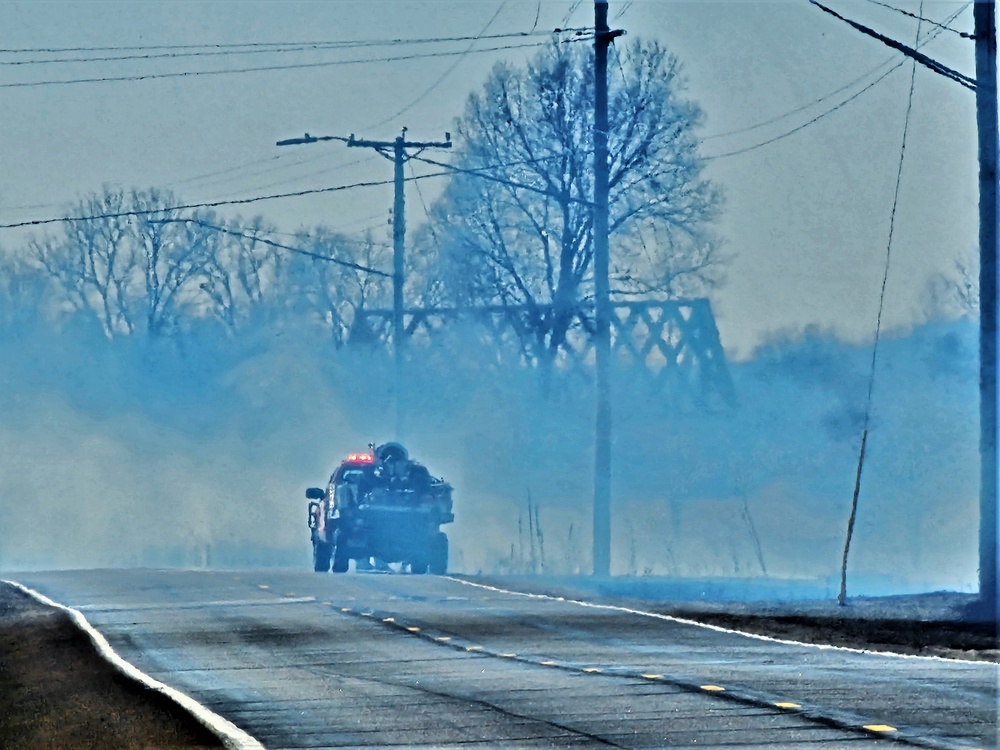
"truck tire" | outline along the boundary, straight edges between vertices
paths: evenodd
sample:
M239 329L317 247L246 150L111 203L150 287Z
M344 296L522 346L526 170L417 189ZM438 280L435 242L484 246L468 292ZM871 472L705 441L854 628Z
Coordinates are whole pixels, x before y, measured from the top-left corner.
M422 575L427 573L429 567L427 561L423 560L415 560L410 562L410 573L415 574Z
M447 571L449 550L448 549L448 540L445 532L438 532L432 539L430 544L429 567L429 573L436 575L445 575Z
M331 563L332 545L318 540L313 542L313 563L315 572L329 572Z
M341 531L337 531L337 541L333 549L333 556L332 569L334 573L344 573L348 571L351 557L350 559L347 546L344 542L346 542Z

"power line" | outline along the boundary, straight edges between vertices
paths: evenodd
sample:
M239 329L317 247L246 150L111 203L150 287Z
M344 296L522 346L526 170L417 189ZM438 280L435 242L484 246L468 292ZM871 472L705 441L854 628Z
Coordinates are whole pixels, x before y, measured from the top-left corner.
M321 175L332 173L348 167L355 166L366 161L372 157L367 156L361 158L330 165L319 170L314 170L303 175L291 176L286 176L265 184L254 185L255 190L264 190L291 183L297 182ZM279 168L298 166L303 166L308 161L301 161L294 164L282 165L266 170L262 172L269 172ZM231 180L222 180L223 183ZM202 185L201 188L207 187L207 185ZM250 174L261 174L261 172ZM244 178L241 175L239 179Z
M382 186L393 184L393 180L361 182L336 186L260 196L242 199L233 199L169 206L156 209L116 212L79 216L67 216L0 224L0 229L9 229L112 218L122 218L152 215L171 211L190 210L235 205L243 205L270 200L339 192L358 188ZM448 170L404 179L409 181L448 175Z
M465 36L415 38L397 38L362 40L330 40L283 42L219 43L203 44L112 46L17 48L0 49L0 54L51 53L92 52L114 51L125 52L161 50L215 50L220 49L261 48L280 49L292 46L297 47L313 47L346 48L380 46L395 46L403 44L423 44L470 41L478 38L491 40L496 39L536 36L547 36L553 32L537 31L533 29L527 32L509 32L477 37ZM591 27L558 28L554 31L567 33L571 32L592 31Z
M141 60L184 59L196 57L209 57L257 54L272 54L290 52L335 50L367 46L369 45L343 45L333 44L241 49L237 50L214 50L109 56L13 60L0 61L0 66L21 66L49 64L111 62L121 62Z
M433 91L460 64L465 55L472 50L476 42L480 40L499 15L507 3L501 2L494 14L481 29L480 34L473 38L465 52L456 59L431 85L412 101L390 116L378 122L364 126L366 130L383 125L393 120L411 109Z
M561 157L555 155L538 159L527 160L487 166L476 168L466 168L458 167L430 159L419 157L414 155L409 158L443 168L450 172L467 174L518 189L522 189L544 195L553 196L551 192L545 189L488 174L486 170L491 170L506 167L543 162ZM568 201L592 206L592 202L585 199L569 196Z
M905 64L904 59L871 83L856 93L806 122L783 133L751 146L720 154L702 157L707 160L716 160L746 153L782 140L798 132L840 109L872 88Z
M179 71L164 73L153 73L122 76L96 77L42 81L7 83L0 84L0 88L27 88L44 86L133 81L235 74L268 71L291 70L330 67L344 65L407 61L408 60L469 55L470 50L461 51L429 52L378 58L360 58L356 59L248 67L205 71ZM540 41L531 43L496 46L476 49L470 51L478 53L537 48L545 45ZM581 39L566 41L583 41Z
M906 60L904 56L904 59L859 91L804 123L776 136L754 145L717 155L703 157L707 160L713 160L743 154L774 143L794 134L824 118L864 94L905 64ZM772 122L802 110L810 107L837 92L833 92L803 107L798 108L776 118L772 118ZM971 3L967 3L946 20L946 24L953 20L965 10ZM934 31L923 44L918 44L918 48L931 41L939 35L941 31ZM754 129L760 125L769 124L770 121L743 129L748 130ZM853 82L837 90L841 91L848 88L859 80ZM867 77L871 72L860 78ZM735 133L744 131L731 131Z
M947 25L950 21L943 24L894 6L877 0L867 0L873 4L885 8L917 20L923 22L930 24L943 30L950 31L966 39L974 39L974 35L959 31Z
M255 235L251 235L207 222L194 219L166 219L164 220L154 220L150 223L167 224L173 223L192 224L197 225L223 233L257 242L273 247L286 250L312 258L373 274L391 278L391 274L355 263L328 256L270 240Z
M883 67L896 59L897 55L892 55L883 62L850 82L810 102L778 115L751 125L720 133L705 136L700 140L703 142L751 131L784 119L819 104L859 83L878 71ZM920 49L938 37L942 31L937 30L930 33L916 48ZM973 3L968 2L946 19L944 23L950 23Z
M964 75L950 68L895 40L885 36L866 26L846 18L815 0L807 0L813 5L847 24L866 35L876 39L885 45L902 52L909 57L915 60L929 69L974 91L976 87L975 79Z
M863 428L848 528L842 563L840 591L837 602L843 607L846 603L846 582L849 551L857 514L863 467L869 430L877 360L888 277L890 268L891 252L908 131L912 109L917 59L913 58L911 68L911 76L892 205L891 211L883 277L881 286L865 406ZM916 41L919 42L921 24L918 20ZM923 0L919 8L923 9Z

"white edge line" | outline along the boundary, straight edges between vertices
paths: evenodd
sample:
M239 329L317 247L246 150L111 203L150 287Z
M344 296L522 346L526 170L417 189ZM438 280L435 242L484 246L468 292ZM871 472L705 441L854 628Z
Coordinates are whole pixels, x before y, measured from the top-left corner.
M626 613L688 625L723 633L739 635L756 640L809 648L904 659L918 659L954 663L996 667L998 663L987 660L975 660L926 655L904 654L893 652L871 650L825 644L818 644L777 638L739 630L732 629L688 619L615 605L591 603L566 597L516 591L448 576L443 576L449 580L466 585L506 594L573 604L583 607Z
M260 742L228 720L212 711L189 696L165 684L146 674L117 654L102 634L92 626L81 612L54 601L40 593L15 581L2 580L0 582L10 585L27 594L47 606L66 612L77 626L88 635L102 657L122 674L167 697L187 711L197 720L219 737L225 746L231 750L266 750Z

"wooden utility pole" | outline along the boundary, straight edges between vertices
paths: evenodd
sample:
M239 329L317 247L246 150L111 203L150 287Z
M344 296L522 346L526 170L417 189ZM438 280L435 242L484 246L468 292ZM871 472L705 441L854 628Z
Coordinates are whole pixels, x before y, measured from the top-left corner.
M593 576L610 576L611 440L610 368L611 362L610 331L609 232L608 95L607 70L608 47L622 31L611 31L608 26L608 0L595 0L595 99L593 140L594 158L594 197L593 216L594 238L596 397L593 526Z
M998 461L997 440L997 231L998 214L997 197L998 120L997 103L997 47L995 5L994 0L976 0L974 7L978 144L979 158L980 322L980 440L981 479L980 496L979 583L981 604L993 617L997 618L997 527L998 523L997 504Z
M403 353L405 337L403 313L404 308L405 230L404 165L407 159L406 148L452 148L450 134L446 134L445 142L418 142L405 140L406 128L402 128L402 134L392 141L378 141L355 138L353 134L347 139L347 147L371 147L394 162L394 200L392 224L393 228L393 338L394 370L395 440L403 440ZM392 149L392 156L388 157L388 149Z

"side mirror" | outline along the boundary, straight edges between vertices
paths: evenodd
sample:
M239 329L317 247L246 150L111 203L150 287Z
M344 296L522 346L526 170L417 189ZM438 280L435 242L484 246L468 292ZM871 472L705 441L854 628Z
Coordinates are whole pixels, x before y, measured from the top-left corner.
M307 489L305 495L307 499L312 500L321 500L325 496L325 492L322 488L312 487Z

